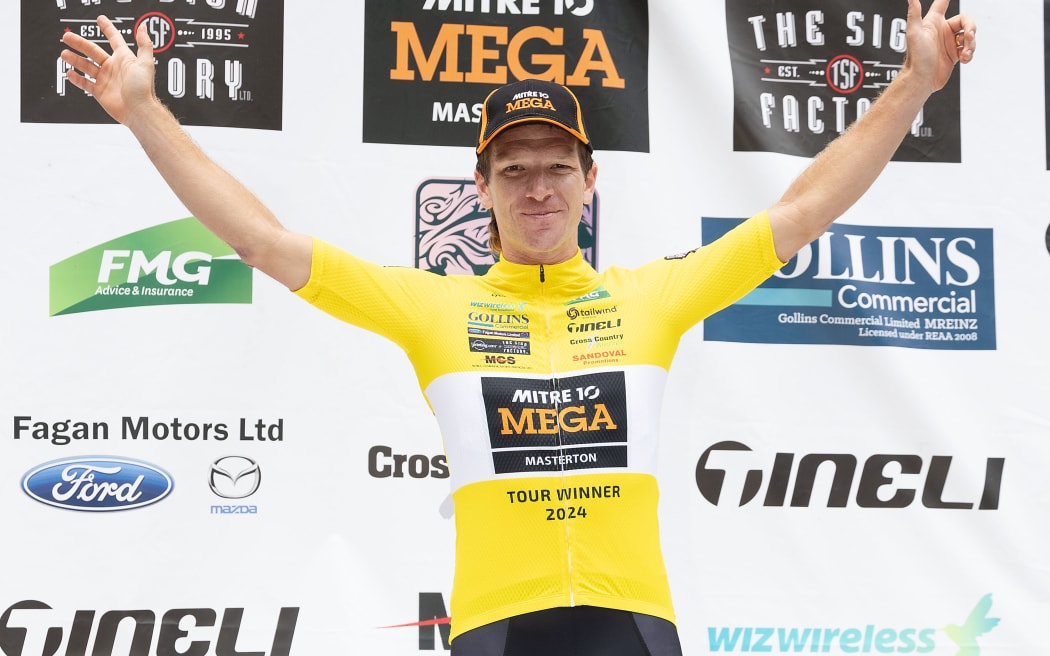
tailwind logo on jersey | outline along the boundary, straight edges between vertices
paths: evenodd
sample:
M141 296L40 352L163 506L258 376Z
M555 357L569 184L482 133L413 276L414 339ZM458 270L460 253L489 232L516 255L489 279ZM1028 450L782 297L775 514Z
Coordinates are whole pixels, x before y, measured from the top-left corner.
M455 179L429 179L421 183L416 193L416 241L415 264L417 268L440 274L467 274L482 275L498 260L489 247L489 234L490 212L480 206L473 178ZM596 192L591 203L583 207L583 215L578 231L578 242L585 260L597 269L597 250L599 198Z
M866 112L881 92L898 75L906 55L906 2L888 3L883 0L852 0L847 3L831 3L812 0L726 0L725 5L734 89L734 150L772 152L812 157ZM957 69L943 89L930 98L914 120L911 131L895 154L893 160L923 162L960 162L961 154L959 111L959 74ZM950 16L958 13L958 0L951 0L945 13ZM924 13L933 0L922 0Z
M870 623L862 626L836 627L798 626L771 626L753 627L735 626L707 627L708 648L711 653L781 653L866 654L953 654L957 656L981 656L982 652L978 638L982 638L999 623L1000 619L988 616L992 602L992 594L985 594L961 625L949 624L942 629L952 644L948 651L939 648L945 641L937 628L929 626L887 626Z
M185 218L145 229L111 240L52 265L50 272L50 316L142 306L223 303L250 303L252 298L252 270L239 259L231 248L209 232L194 218Z
M711 341L794 344L832 344L954 350L992 350L996 349L995 276L992 229L865 226L836 223L821 237L801 249L795 257L759 287L729 307L704 320L704 340ZM740 222L734 219L702 218L702 241L709 244Z

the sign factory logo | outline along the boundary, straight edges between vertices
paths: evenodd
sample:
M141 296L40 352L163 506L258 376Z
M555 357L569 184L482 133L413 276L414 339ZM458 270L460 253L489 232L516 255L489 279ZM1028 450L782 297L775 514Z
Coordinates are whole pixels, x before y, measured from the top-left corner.
M441 274L484 274L497 259L489 247L489 234L490 212L480 206L473 178L457 179L427 179L417 188L415 230L416 235L415 264L417 268ZM582 219L578 231L578 242L585 260L597 269L597 246L599 207L599 198L596 193L591 203L584 206Z
M704 340L756 343L832 344L954 350L995 350L996 344L993 238L992 229L928 228L889 226L864 226L836 223L829 231L802 249L790 262L757 289L704 322ZM703 243L710 243L738 223L737 219L702 219Z
M906 3L890 4L880 0L854 0L848 3L829 3L810 0L725 0L734 89L734 151L764 151L812 157L862 115L899 72L906 53ZM913 122L912 129L893 158L898 161L937 162L959 162L961 157L959 118L959 74L957 69L945 87L931 98ZM946 15L958 13L958 0L950 0ZM932 0L923 0L924 12Z
M81 2L63 0L47 3L22 0L21 21L21 121L27 123L109 123L113 122L90 96L71 85L64 77L69 67L58 57L62 47L60 39L63 32L75 32L109 51L110 47L95 20L100 13L108 16L133 49L135 30L144 25L153 45L157 71L156 92L183 124L280 130L282 126L283 78L283 0L232 0L228 2L175 2L159 0L135 2L133 7L125 0L97 0Z
M537 78L556 82L571 88L580 99L587 128L597 149L648 152L648 3L642 0L426 0L412 3L365 0L363 137L365 142L464 146L476 143L482 101L497 86L520 79Z
M252 270L237 257L231 248L209 232L196 219L188 218L166 223L120 237L72 256L52 266L50 273L50 316L141 306L219 303L250 303L252 296Z

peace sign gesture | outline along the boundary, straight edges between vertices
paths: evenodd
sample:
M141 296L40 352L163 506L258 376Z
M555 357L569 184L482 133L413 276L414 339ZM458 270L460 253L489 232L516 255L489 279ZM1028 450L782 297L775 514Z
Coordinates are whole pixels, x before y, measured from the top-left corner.
M949 0L935 0L924 17L919 0L909 0L907 32L908 36L908 49L904 68L918 74L919 79L928 81L931 93L940 89L947 83L957 63L967 63L972 60L976 46L976 25L969 16L962 14L949 18L944 15Z

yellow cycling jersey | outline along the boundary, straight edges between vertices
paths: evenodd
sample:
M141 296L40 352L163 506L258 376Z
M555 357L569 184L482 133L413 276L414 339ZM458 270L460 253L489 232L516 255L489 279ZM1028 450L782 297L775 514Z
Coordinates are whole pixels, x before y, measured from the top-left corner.
M413 363L422 390L437 419L449 465L456 520L456 561L451 603L452 636L507 617L558 606L591 605L649 614L674 622L670 592L659 543L655 465L661 400L667 373L682 333L706 317L739 299L782 266L774 251L768 218L764 212L744 222L713 243L683 255L661 259L633 269L611 268L599 274L578 253L571 261L551 265L519 265L500 259L484 276L443 276L415 269L378 266L315 239L310 281L296 294L334 316L399 343Z

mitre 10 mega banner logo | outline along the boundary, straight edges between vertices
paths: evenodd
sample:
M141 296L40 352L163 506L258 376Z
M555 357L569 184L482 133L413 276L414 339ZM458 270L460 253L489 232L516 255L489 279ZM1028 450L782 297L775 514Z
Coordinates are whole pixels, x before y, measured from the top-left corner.
M643 0L423 0L413 3L384 0L365 0L363 138L364 142L464 146L476 143L482 103L492 89L517 79L538 78L562 84L575 91L583 108L584 120L596 149L647 152L649 148L648 111L648 4Z
M64 32L74 32L102 46L108 53L111 49L95 20L100 13L109 17L126 41L134 47L136 29L143 24L152 41L156 65L156 94L184 124L280 130L282 126L284 0L87 0L21 0L21 121L27 123L113 123L93 98L70 84L65 76L70 67L58 57L64 46L60 40Z
M906 54L906 3L881 0L851 0L847 3L812 0L726 0L726 16L734 85L734 151L764 151L812 157L862 115L899 72ZM929 98L893 159L898 161L933 162L959 162L961 157L959 117L959 73L957 68L944 88ZM958 0L950 1L946 15L958 14ZM932 0L922 1L925 12Z

